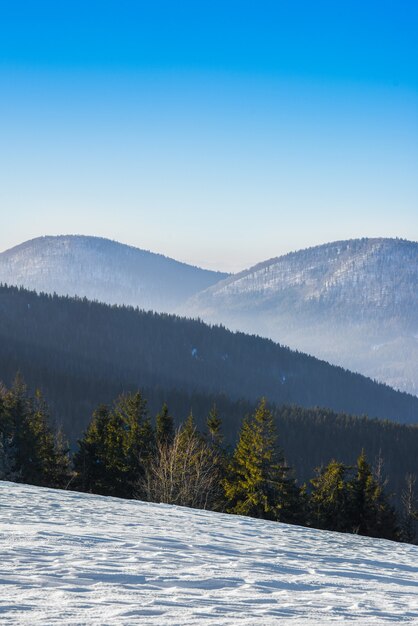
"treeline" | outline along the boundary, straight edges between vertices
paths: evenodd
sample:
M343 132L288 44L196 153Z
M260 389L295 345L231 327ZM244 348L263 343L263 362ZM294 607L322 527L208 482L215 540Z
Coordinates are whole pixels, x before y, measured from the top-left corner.
M0 479L45 486L66 488L107 495L189 506L326 529L398 540L415 542L417 512L413 476L406 477L402 510L396 511L387 492L380 466L372 468L364 452L360 450L356 465L350 466L334 459L317 469L307 484L299 484L278 443L274 417L263 399L253 413L243 419L234 448L225 444L220 417L215 406L209 411L204 429L198 429L192 413L178 428L166 404L153 421L145 400L140 392L120 396L111 406L101 405L95 410L87 430L79 441L75 453L70 455L61 435L50 424L47 407L39 392L31 397L19 377L10 389L0 388Z
M390 479L388 488L396 505L401 507L401 497L406 474L418 474L417 450L418 446L418 427L334 412L321 408L308 409L298 406L278 406L269 402L287 459L301 482L309 482L313 468L325 465L332 456L351 466L362 447L374 465L379 457L384 458L384 471ZM180 389L149 388L136 385L122 386L114 380L98 382L94 379L65 377L51 369L48 373L40 371L39 380L45 380L45 386L31 384L27 386L33 395L39 386L45 395L52 417L68 437L72 451L76 450L78 441L88 425L93 412L99 403L112 404L114 398L125 393L134 393L139 388L148 401L147 405L150 414L155 416L166 401L175 419L176 428L192 410L198 430L204 430L207 416L215 403L222 418L222 427L225 445L235 446L238 430L243 416L254 412L257 403L246 400L232 400L224 394L203 394L197 391L188 393ZM15 376L16 368L7 381L10 387ZM36 357L31 363L36 370L37 362Z

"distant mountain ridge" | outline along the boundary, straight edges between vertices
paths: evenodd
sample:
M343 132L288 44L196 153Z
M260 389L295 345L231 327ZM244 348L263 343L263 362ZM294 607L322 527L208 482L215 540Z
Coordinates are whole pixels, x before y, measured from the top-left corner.
M98 385L105 390L116 384L122 388L140 387L182 390L188 393L224 394L234 400L244 399L254 402L264 395L273 403L309 407L325 407L339 412L383 418L405 423L418 423L418 398L392 389L359 375L281 346L269 340L230 331L219 326L211 327L200 321L122 307L118 308L83 300L37 294L13 287L0 287L0 378L8 383L18 370L33 388L39 387L47 391L51 386L57 391L58 384L52 385L52 380L60 379L59 386L67 398L71 379L78 380L70 394L70 413L74 410L74 399L81 386L91 390ZM82 391L83 402L92 395L90 391ZM106 401L105 397L97 397L96 401Z
M26 242L0 254L0 282L59 295L80 296L110 304L130 305L145 309L200 318L208 322L223 324L229 328L260 335L386 383L395 388L418 395L418 243L400 239L368 238L334 242L294 252L265 261L234 275L197 268L162 256L99 237L73 236L43 237Z
M226 273L216 272L195 267L174 260L167 257L103 238L77 235L39 237L0 253L0 283L21 286L41 292L83 297L111 304L130 305L169 313L187 298L226 277Z
M179 312L186 312L210 322L226 324L230 328L259 334L377 379L414 394L418 394L418 243L398 239L364 239L341 241L310 248L266 261L226 279L193 296Z

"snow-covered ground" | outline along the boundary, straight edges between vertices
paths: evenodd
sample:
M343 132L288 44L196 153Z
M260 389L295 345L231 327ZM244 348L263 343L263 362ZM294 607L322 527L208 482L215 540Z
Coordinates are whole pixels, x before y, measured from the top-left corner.
M196 624L256 624L262 626L273 624L383 624L393 622L418 623L418 548L414 546L189 509L37 488L0 481L0 624L98 624L156 624L160 626Z

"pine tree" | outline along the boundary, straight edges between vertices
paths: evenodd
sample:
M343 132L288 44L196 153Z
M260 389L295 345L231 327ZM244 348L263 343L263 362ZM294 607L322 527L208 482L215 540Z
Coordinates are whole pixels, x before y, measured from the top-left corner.
M299 505L298 500L298 492L294 480L289 477L289 470L278 447L272 414L267 408L264 398L260 403L253 417L244 420L229 470L229 475L224 481L225 496L229 504L228 511L233 513L274 520L285 521L295 512Z

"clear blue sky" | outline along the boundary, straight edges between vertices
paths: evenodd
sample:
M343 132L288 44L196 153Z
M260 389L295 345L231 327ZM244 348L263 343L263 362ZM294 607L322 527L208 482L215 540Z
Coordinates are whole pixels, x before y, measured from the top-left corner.
M106 236L206 267L235 270L294 249L338 239L361 236L400 236L418 241L418 3L412 0L266 1L53 0L0 0L0 250L41 234L78 233Z

